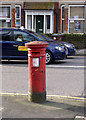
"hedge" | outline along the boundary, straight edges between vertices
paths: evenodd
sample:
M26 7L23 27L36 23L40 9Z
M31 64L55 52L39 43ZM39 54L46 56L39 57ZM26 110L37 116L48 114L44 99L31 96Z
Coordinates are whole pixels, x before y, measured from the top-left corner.
M86 34L64 34L62 37L62 41L63 41L74 44L77 50L78 49L86 49ZM50 37L52 37L52 34L46 34Z
M78 49L82 49L86 48L86 34L81 35L81 34L76 35L78 34L64 34L62 37L62 41L68 42L74 44L77 50Z

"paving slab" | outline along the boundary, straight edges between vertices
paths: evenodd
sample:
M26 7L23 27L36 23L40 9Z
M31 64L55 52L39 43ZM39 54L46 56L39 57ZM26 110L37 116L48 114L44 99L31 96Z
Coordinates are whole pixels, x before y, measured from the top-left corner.
M78 49L77 48L76 53L75 55L80 56L86 56L86 49Z
M28 95L4 95L0 96L2 99L2 104L1 108L2 114L2 118L57 118L70 119L74 120L76 116L85 116L86 112L85 109L86 111L85 105L86 101L85 101L82 99L76 99L64 98L53 96L47 96L46 102L40 103L35 103L28 101Z

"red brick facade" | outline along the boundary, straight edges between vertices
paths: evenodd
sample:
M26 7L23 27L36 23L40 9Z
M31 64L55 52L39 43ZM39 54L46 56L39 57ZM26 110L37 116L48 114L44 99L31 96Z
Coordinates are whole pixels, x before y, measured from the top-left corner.
M65 8L64 11L64 33L67 33L68 31L68 8Z
M58 15L58 33L62 32L61 31L61 8L59 8Z
M61 9L59 8L59 4L60 3L56 2L54 4L55 13L54 11L54 33L58 33L60 30L61 21L60 23L61 20Z
M54 14L54 33L61 33L61 8L59 7L59 2L56 3L56 2L54 3L55 14ZM57 18L56 18L56 13L57 13ZM56 25L58 25L56 26ZM57 20L56 20L57 19ZM57 22L57 23L56 23Z
M52 29L53 33L61 33L61 6L64 5L64 24L63 28L64 28L63 32L66 33L68 33L68 8L70 4L68 4L74 2L73 1L74 0L71 1L71 0L66 0L66 4L64 1L65 0L61 0L63 1L55 2L51 4L49 4L49 10L46 6L46 8L43 6L42 5L43 9L48 10L46 11L51 10L53 11L54 18L53 23L54 23L53 26L53 31ZM16 6L17 2L13 3L8 2L8 5L12 6L11 7L11 27L15 27L15 4ZM17 4L21 6L21 19L20 22L21 20L21 25L19 26L24 26L25 28L25 10L24 12L25 9L24 8L25 2L22 0L23 1L19 3L21 4ZM76 5L74 4L79 5L77 4L81 5L85 5L85 14L86 12L86 2L81 3L81 0L76 0L76 1L80 1L80 3L76 2L75 4L75 2L72 4L70 5ZM84 27L85 34L86 32L86 13L85 16L85 23L84 21L85 25L85 29ZM26 6L31 7L29 5L29 1L27 6L27 2L26 5ZM19 0L13 0L16 1L21 1ZM7 0L5 1L9 1L11 0ZM10 5L13 4L14 6ZM72 2L68 2L70 3L67 2L70 1ZM6 5L6 3L3 4ZM52 5L52 4L53 4L53 8ZM27 8L26 10L28 10ZM85 0L82 0L83 1ZM35 8L35 5L34 6ZM38 11L38 8L37 9Z
M57 28L56 24L57 25L56 23L57 19L57 14L56 16L58 9L58 3L56 3L58 2L54 3L54 11L55 9L54 14L54 32L55 34L57 30L58 32Z
M15 27L15 8L11 8L11 27Z
M25 28L24 18L25 20L24 15L25 17L24 12L24 11L25 10L21 9L21 26L24 26Z

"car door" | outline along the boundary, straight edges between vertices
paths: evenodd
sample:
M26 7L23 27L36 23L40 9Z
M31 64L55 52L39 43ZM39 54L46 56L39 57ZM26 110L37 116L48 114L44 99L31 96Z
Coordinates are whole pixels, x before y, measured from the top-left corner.
M0 30L0 60L2 57L2 30Z
M2 29L2 59L18 59L19 58L18 54L17 50L18 52L18 47L17 49L18 45L18 41L17 44L15 40L14 42L13 35L13 29Z
M11 38L12 32L12 31L8 29L3 29L1 30L2 34L2 58L6 58L9 59L12 54ZM13 52L13 54L14 54L14 53Z
M13 37L14 45L13 45L16 52L16 57L18 58L25 59L29 58L27 57L28 51L29 50L25 47L25 43L28 42L32 41L34 38L27 33L19 29L18 30L14 29L16 30L13 30ZM21 36L21 40L17 39L17 37L18 37Z
M25 43L33 40L34 38L27 33L21 30L17 29L3 29L2 31L1 29L2 38L2 42L1 40L0 44L2 44L2 55L3 57L1 58L6 59L27 59L28 58L27 55L28 51L27 53L27 48L25 47ZM22 40L20 41L17 40L16 42L16 37L20 35L21 35L22 36Z
M23 41L19 42L21 41L15 41L14 37L14 29L4 29L1 31L2 35L2 42L1 40L2 48L2 59L24 59L22 58L27 59L27 50L24 51L20 50L19 52L18 47L19 46L24 46L24 42ZM16 34L18 32L16 31L15 31Z

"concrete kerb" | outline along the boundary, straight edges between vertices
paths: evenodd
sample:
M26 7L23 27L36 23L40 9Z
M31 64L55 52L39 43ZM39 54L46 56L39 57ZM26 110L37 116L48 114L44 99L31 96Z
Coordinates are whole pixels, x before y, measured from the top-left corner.
M76 54L74 55L79 56L86 56L86 49L77 49L76 52Z

